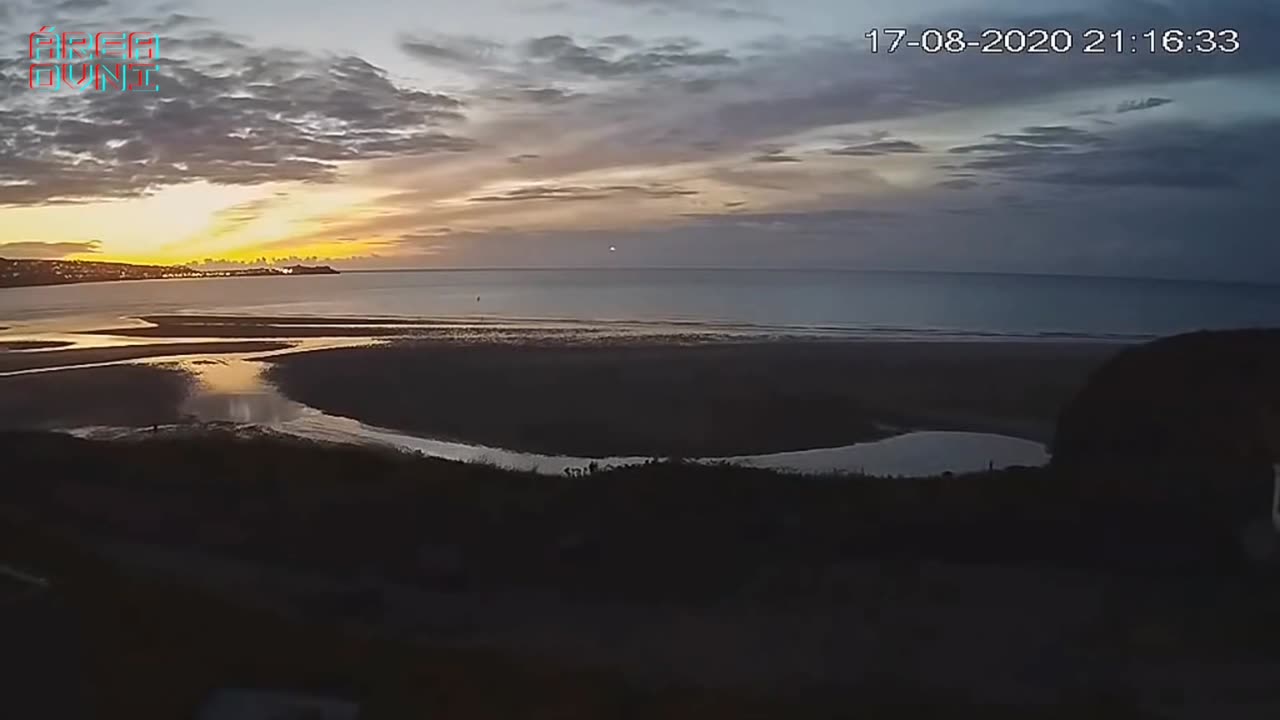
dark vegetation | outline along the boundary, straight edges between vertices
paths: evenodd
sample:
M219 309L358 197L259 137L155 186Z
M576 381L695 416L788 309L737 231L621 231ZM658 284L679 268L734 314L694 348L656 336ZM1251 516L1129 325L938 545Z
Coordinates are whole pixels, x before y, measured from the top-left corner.
M1047 440L1059 407L1081 387L1089 372L1118 349L1114 346L971 343L889 343L786 340L777 342L715 342L679 346L640 341L602 345L566 343L505 344L428 341L276 357L270 376L289 396L325 411L400 430L532 452L597 457L619 455L709 457L838 446L895 434L888 426L995 431Z
M1257 513L1272 495L1272 464L1280 461L1280 330L1242 330L1221 332L1199 332L1167 338L1125 350L1098 369L1084 389L1063 409L1052 445L1054 466L1112 489L1112 493L1191 502L1239 514Z
M455 720L646 718L689 720L852 717L849 703L827 698L781 701L746 693L673 688L641 690L614 673L578 670L549 662L519 662L488 652L426 648L390 639L378 639L331 620L302 619L240 605L171 580L123 572L62 533L52 532L24 517L24 509L0 505L0 551L7 562L38 571L52 582L48 591L19 598L0 596L0 628L5 634L0 651L7 668L0 680L7 717L166 720L193 717L211 692L224 687L283 688L352 699L362 704L361 720L436 718Z
M310 687L358 698L376 709L366 717L471 717L847 717L894 708L895 717L954 716L967 701L931 690L935 677L873 677L855 694L768 698L716 691L640 691L611 674L572 671L551 663L525 664L482 653L436 650L364 635L350 622L378 617L365 608L303 608L287 617L247 610L176 583L117 571L81 549L114 540L236 558L286 571L309 570L345 577L377 577L445 593L551 587L567 598L714 608L726 602L797 608L869 602L856 591L831 587L823 570L850 566L900 585L928 566L1074 569L1121 589L1117 615L1099 617L1100 637L1078 641L1111 659L1146 653L1142 630L1157 623L1161 643L1198 656L1280 661L1280 591L1237 558L1227 526L1198 508L1174 503L1153 506L1115 499L1048 469L1014 469L959 478L889 480L855 477L795 477L731 467L657 463L570 478L537 476L358 447L337 446L213 428L108 442L32 433L0 434L6 471L0 479L0 542L6 561L54 578L61 610L75 619L92 704L134 717L180 717L215 685ZM1091 717L1138 717L1132 706L1095 698L1078 710ZM457 563L423 563L423 552L451 551ZM1056 622L1050 610L1041 610L1040 624ZM990 587L991 603L1009 589ZM977 572L974 583L999 577Z
M348 570L369 569L414 581L422 544L447 543L466 555L467 587L548 585L567 591L635 597L715 598L739 587L761 563L798 568L854 558L894 557L1146 572L1232 573L1240 570L1226 527L1194 504L1141 504L1039 469L1024 468L953 478L881 479L852 476L802 477L736 467L662 463L614 469L580 477L549 477L372 449L210 429L203 432L160 432L152 439L105 442L42 434L0 435L6 466L4 497L40 516L72 523L87 532L170 546L200 547L293 567Z

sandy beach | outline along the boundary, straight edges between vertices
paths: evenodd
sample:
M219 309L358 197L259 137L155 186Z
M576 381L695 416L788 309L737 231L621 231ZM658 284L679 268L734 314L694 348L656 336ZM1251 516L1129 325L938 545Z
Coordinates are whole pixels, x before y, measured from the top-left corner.
M7 351L15 351L44 350L70 346L72 343L60 341L18 340L14 341L0 341L0 352Z
M702 330L669 335L670 329L600 326L530 327L406 318L196 315L152 315L139 317L150 326L96 331L102 335L155 337L156 343L33 351L42 341L30 337L0 354L0 373L174 357L286 350L308 337L366 338L379 344L275 354L266 377L290 398L328 413L421 436L544 454L582 456L716 457L839 447L915 430L954 430L997 433L1042 442L1049 440L1060 409L1098 365L1124 345L1106 342L857 340L806 337L737 337ZM57 379L7 377L8 405L25 408L10 418L37 417L40 424L58 423L60 414L82 421L81 405L68 397L39 410L26 404ZM145 396L142 407L107 412L135 424L151 424L177 417L182 393L102 389L120 393L120 401L96 403L108 407ZM128 382L156 382L143 367ZM81 373L78 382L93 386L92 374Z
M1042 441L1049 439L1060 407L1077 391L1091 370L1121 347L1113 344L868 342L814 340L673 342L641 339L588 342L542 338L536 342L411 340L374 347L349 348L274 356L269 376L289 397L327 412L410 433L540 453L600 457L615 455L707 457L833 447L889 436L910 428L993 432Z

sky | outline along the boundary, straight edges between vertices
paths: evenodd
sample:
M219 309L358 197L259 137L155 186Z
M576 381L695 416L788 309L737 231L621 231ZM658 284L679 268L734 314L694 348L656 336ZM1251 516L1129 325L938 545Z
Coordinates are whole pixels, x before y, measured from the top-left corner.
M1060 273L1278 282L1280 245L1280 4L1270 0L559 0L363 0L348 3L293 0L38 0L0 0L0 21L9 49L0 48L0 256L180 263L206 267L319 260L346 269L441 267L776 267ZM153 31L162 38L156 94L29 90L27 36L44 25L65 31ZM888 28L964 28L974 40L983 28L1064 28L1074 33L1076 52L1061 54L871 52L867 31ZM1138 35L1150 29L1238 30L1239 52L1223 54L1126 52L1080 53L1089 27Z

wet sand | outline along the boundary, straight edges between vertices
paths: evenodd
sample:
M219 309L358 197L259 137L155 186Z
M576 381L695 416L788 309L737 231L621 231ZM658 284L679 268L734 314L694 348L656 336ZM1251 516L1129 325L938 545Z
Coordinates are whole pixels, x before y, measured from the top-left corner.
M662 337L671 342L692 336L708 338L734 335L732 327L718 328L679 323L585 322L570 320L519 320L477 317L452 318L256 316L221 315L147 315L136 318L151 325L90 330L87 334L139 338L216 338L220 339L295 338L385 338L502 339L522 344L547 338L589 338L612 339L637 336L637 331L647 337Z
M151 366L120 365L107 367L85 368L0 378L0 428L45 428L102 425L137 427L179 422L179 407L188 392L189 375L181 371Z
M166 326L122 328L92 331L88 334L107 335L138 338L188 338L201 337L215 339L258 338L369 337L388 337L412 334L414 329L365 327L329 326L277 326L262 324L224 325L188 324L171 324Z
M365 325L370 324L393 325L417 325L431 322L398 318L353 317L335 316L311 317L293 315L281 316L259 315L252 316L204 314L156 314L140 316L138 319L160 326L177 326L206 325L240 327L248 327L260 325L283 325L287 326L304 325L314 326L333 325Z
M15 351L44 350L70 346L74 343L63 341L20 341L0 341L0 352Z
M10 372L37 369L87 365L181 355L262 352L292 348L287 342L204 342L162 343L130 346L55 350L36 353L0 353L0 372Z
M809 340L673 342L637 339L595 343L544 338L527 342L411 340L375 347L350 348L274 356L269 376L289 397L327 412L410 433L538 453L601 457L620 455L710 457L834 447L885 437L907 430L961 430L998 433L1047 442L1060 409L1099 364L1123 346L1097 343L894 342Z

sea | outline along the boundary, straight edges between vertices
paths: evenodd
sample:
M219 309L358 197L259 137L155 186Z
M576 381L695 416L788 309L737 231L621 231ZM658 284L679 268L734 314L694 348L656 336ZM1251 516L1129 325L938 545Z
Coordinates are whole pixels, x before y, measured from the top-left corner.
M1280 286L1141 279L1038 275L800 270L576 269L572 270L438 270L347 272L338 275L157 280L0 289L0 325L8 328L6 335L106 328L140 315L169 313L381 317L432 319L477 323L593 325L661 330L800 334L897 339L1059 339L1138 340L1200 329L1280 326Z

